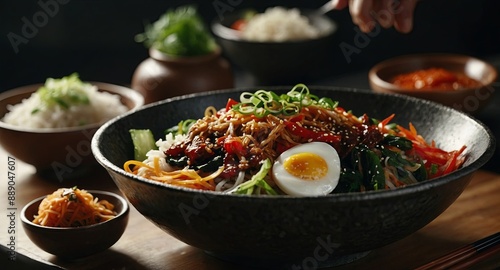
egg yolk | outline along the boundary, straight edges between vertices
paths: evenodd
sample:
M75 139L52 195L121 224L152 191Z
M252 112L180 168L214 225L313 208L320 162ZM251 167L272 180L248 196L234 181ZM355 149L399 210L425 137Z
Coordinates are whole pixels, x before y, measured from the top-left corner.
M288 172L292 175L305 180L316 180L320 179L326 175L328 170L328 166L325 160L320 156L316 154L312 153L298 153L286 158L283 164L284 168Z

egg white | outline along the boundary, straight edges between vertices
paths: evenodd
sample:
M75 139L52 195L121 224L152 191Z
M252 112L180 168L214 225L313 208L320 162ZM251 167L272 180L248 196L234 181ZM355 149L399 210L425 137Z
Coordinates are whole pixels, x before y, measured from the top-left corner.
M281 190L287 194L295 196L316 196L329 194L334 190L337 185L339 180L341 167L340 162L340 158L336 150L329 144L321 142L312 142L295 146L283 152L274 162L272 170L272 176L276 184ZM300 153L312 153L319 156L325 160L328 167L326 175L316 180L304 180L289 173L284 167L285 160L289 157Z

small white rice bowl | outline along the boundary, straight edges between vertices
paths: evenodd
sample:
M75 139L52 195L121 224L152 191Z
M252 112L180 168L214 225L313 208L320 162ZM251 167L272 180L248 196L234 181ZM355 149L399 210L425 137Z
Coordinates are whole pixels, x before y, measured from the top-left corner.
M242 30L242 38L249 41L270 42L274 42L293 41L311 39L317 38L321 36L322 32L311 24L306 16L302 15L297 8L288 9L279 6L267 8L264 13L260 13L256 14L250 19Z
M88 104L71 105L68 109L60 106L45 106L38 93L34 92L29 98L25 99L20 103L7 106L8 111L2 120L5 123L26 128L31 128L35 129L44 128L63 128L83 126L93 124L103 123L112 118L128 111L128 107L121 103L119 96L106 92L98 91L97 86L85 83L85 87L82 88L86 93L89 100ZM32 111L37 108L36 114Z

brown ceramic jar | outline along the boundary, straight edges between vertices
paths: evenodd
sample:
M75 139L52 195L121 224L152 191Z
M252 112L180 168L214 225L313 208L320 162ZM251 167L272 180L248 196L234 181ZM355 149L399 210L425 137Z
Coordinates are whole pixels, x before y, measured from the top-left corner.
M234 88L234 80L230 64L227 60L222 57L219 49L209 55L182 57L173 56L165 54L155 49L149 49L149 57L139 64L134 73L132 79L131 87L139 92L144 96L146 104L172 97L187 94L221 89Z

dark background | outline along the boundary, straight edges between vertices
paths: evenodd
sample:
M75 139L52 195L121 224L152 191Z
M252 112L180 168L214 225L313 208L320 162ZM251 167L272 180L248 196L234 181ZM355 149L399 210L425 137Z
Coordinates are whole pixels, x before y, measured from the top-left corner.
M145 22L153 22L169 8L191 3L195 3L207 24L218 16L215 6L222 3L235 8L255 7L259 8L278 5L311 8L320 7L326 1L269 1L227 0L191 1L125 0L121 1L57 0L23 1L1 0L0 5L0 92L19 86L42 82L48 77L61 77L77 71L84 80L109 82L124 85L130 84L131 77L136 66L147 57L147 51L144 46L134 41L134 36L143 31ZM352 22L347 10L329 12L329 14L340 26L335 45L329 51L330 65L325 69L324 76L338 76L367 69L379 61L397 55L419 52L451 52L468 54L482 58L491 58L500 52L500 1L492 0L421 0L417 7L415 28L411 34L401 34L392 29L383 29L376 34L371 35L359 54L353 54L349 63L345 59L338 44L345 42L352 45L359 34ZM8 36L23 37L23 29L27 21L34 23L37 18L40 27L35 26L37 32L17 46L17 53ZM49 15L42 6L57 3L57 10ZM45 12L47 20L39 12Z

